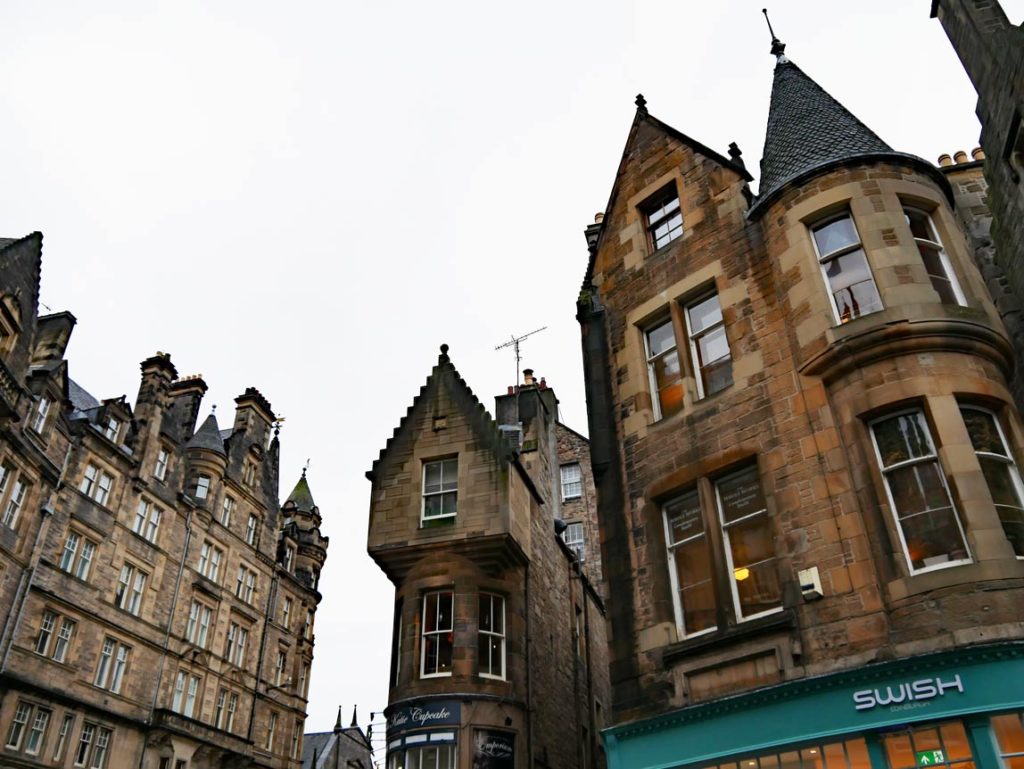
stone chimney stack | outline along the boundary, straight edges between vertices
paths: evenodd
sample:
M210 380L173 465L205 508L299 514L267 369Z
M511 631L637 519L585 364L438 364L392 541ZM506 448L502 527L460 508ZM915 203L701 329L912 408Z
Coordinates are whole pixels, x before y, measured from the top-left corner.
M194 434L202 399L208 389L207 385L200 374L187 376L172 383L169 392L172 402L170 413L170 431L179 442L185 443Z

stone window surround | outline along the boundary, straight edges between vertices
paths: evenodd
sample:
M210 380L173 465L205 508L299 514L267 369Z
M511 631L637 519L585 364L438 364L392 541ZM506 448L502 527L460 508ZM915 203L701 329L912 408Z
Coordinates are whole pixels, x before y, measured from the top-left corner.
M885 527L890 542L897 543L899 538L891 512L879 507L886 498L884 482L873 454L869 424L876 419L916 405L924 412L973 558L971 562L948 568L911 574L901 554L892 554L896 572L884 586L892 601L946 587L995 579L1024 578L1024 561L1014 556L1008 540L993 543L992 538L976 538L977 530L1002 529L993 505L962 499L960 488L968 473L981 471L960 412L961 405L980 407L995 414L1015 458L1024 456L1024 431L1019 424L1009 391L997 394L971 394L977 385L973 376L944 383L949 394L933 394L930 382L925 378L899 383L901 392L916 390L928 394L888 403L879 402L886 394L875 393L860 399L855 405L856 429L865 453L880 524Z
M627 315L627 350L634 339L636 353L628 356L630 368L634 366L644 372L641 392L645 393L643 403L637 405L637 411L644 411L646 423L668 423L681 414L692 414L695 409L712 400L720 393L727 392L742 384L745 378L742 367L737 366L738 359L733 356L733 381L731 385L709 395L703 395L697 380L699 374L694 364L694 356L686 315L687 308L697 302L713 295L718 296L720 308L724 316L733 291L718 285L717 276L721 274L721 264L717 262L704 267L632 311ZM682 374L683 404L679 411L666 417L662 417L656 394L656 390L648 359L647 331L667 318L671 319ZM745 296L745 286L738 284ZM730 343L730 356L734 346Z
M688 213L693 207L693 191L685 185L681 170L676 168L667 173L663 174L639 190L626 201L625 214L625 225L620 233L620 239L632 241L633 249L624 259L624 265L627 270L636 268L642 265L644 259L669 247L674 243L685 240L689 234ZM647 232L647 220L643 205L673 184L679 199L681 213L683 217L683 231L680 236L656 251Z
M639 205L640 214L643 218L644 228L647 234L648 252L653 253L666 247L674 241L682 237L685 232L685 224L681 207L682 203L679 192L679 185L674 179L670 179L668 183L651 195ZM679 233L668 238L676 228L672 226L662 237L668 237L661 245L657 245L656 232L659 227L669 223L678 216L679 218ZM666 213L660 213L664 206L673 202L675 206Z
M770 474L766 475L755 454L747 454L743 459L731 461L706 472L700 471L686 481L658 494L652 506L657 517L656 527L663 538L659 550L663 555L658 571L663 577L670 593L669 604L672 608L672 618L677 640L686 640L703 635L730 631L781 612L784 608L781 591L778 608L740 618L738 599L732 588L731 571L731 559L728 552L728 543L723 531L716 483L753 466L757 467L757 476L765 503L768 521L774 533L776 519L774 502L771 492ZM711 574L718 618L718 626L685 634L677 601L677 587L671 551L669 547L668 523L664 513L667 504L697 489L704 527L704 535L710 555ZM776 547L774 556L780 584L784 582L786 563L785 554Z
M813 280L822 298L822 307L828 304L828 287L818 266L811 227L847 208L861 239L861 244L885 310L872 314L878 323L884 323L893 311L900 312L901 301L894 301L892 294L896 288L880 274L880 266L892 267L891 258L880 259L880 251L890 247L882 241L881 230L871 220L888 214L890 220L885 226L893 225L898 235L898 248L908 254L914 254L903 263L924 268L910 230L903 219L903 208L907 206L928 214L945 251L969 307L979 307L980 302L976 297L985 295L974 283L974 276L964 265L973 263L966 249L963 235L945 198L934 186L902 179L876 179L881 194L869 197L863 193L860 180L843 183L802 200L784 213L787 223L783 228L802 232L800 243L790 243L790 248L800 248L807 260L803 272L804 278ZM842 333L843 324L836 326L831 316L829 325L834 333ZM871 199L882 200L882 211L875 209ZM919 286L931 288L926 275ZM779 212L775 211L770 214L777 219Z

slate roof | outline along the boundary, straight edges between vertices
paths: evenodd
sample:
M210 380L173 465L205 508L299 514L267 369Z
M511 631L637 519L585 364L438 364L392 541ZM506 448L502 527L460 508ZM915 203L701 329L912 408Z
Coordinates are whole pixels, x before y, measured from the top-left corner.
M93 396L69 377L68 380L68 396L71 402L74 412L70 417L73 418L84 416L84 412L94 409L100 406L100 401Z
M370 749L365 736L360 727L347 727L334 732L304 733L303 742L302 769L334 769L335 765L345 769L361 766L365 769L371 769ZM339 756L334 760L332 750L336 745ZM316 755L316 764L312 763L314 754Z
M301 477L284 504L293 503L298 510L305 512L312 512L316 506L311 493L306 476L305 470L303 470Z
M835 162L861 156L882 154L905 155L896 152L876 134L785 56L779 56L775 69L764 149L761 161L761 179L756 207L779 192L785 184L813 170Z
M221 436L215 415L211 413L189 441L186 445L186 449L191 448L197 448L212 451L226 456L224 448L224 442Z

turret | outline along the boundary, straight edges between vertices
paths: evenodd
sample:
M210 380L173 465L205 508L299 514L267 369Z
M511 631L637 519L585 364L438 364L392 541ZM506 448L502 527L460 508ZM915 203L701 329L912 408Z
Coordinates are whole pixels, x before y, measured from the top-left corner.
M320 533L321 519L319 509L313 499L306 476L306 470L303 470L301 477L281 509L283 524L280 537L278 561L309 587L316 590L325 559L329 540Z
M227 466L227 457L215 414L211 413L185 446L188 465L188 475L186 481L186 492L198 503L210 510L220 481L224 474Z

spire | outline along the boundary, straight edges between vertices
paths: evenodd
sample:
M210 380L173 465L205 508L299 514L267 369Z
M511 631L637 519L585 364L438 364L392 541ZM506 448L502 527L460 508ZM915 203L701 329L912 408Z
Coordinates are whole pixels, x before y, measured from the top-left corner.
M342 731L342 707L340 704L338 707L338 712L335 726L333 731L338 732Z
M313 512L316 506L312 496L306 476L306 470L304 467L301 477L284 504L292 503L297 510L304 512Z
M352 720L350 726L353 727L358 727L357 714L357 705L354 705L353 710Z
M894 150L791 61L779 52L775 70L761 170L760 188L757 201L750 211L751 216L788 183L841 161L862 156L884 154L908 157ZM781 45L773 35L773 51Z
M186 449L205 449L226 456L224 448L224 442L221 436L217 421L214 413L211 413L200 427L191 438L186 445Z

